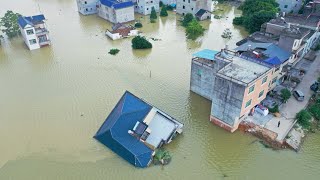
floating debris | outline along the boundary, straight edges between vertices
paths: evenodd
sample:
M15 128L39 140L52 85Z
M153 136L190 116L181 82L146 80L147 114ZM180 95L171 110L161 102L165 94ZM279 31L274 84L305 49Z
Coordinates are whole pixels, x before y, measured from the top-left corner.
M227 30L226 28L221 36L224 38L231 39L232 35L232 33L230 29L228 27Z

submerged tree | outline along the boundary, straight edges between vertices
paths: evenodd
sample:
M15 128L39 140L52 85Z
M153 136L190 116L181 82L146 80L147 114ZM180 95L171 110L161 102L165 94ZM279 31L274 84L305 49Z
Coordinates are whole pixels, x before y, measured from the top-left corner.
M188 25L194 18L193 14L189 13L187 13L183 18L182 22L182 26L187 27Z
M147 49L152 48L152 44L144 37L140 36L137 36L133 38L132 41L132 48L135 49Z
M189 24L188 22L188 25L186 29L186 35L188 39L190 39L194 40L198 37L202 35L203 35L205 29L203 28L197 20L193 19Z
M8 10L5 14L0 20L0 27L2 32L6 34L9 38L12 38L19 35L20 33L19 25L18 24L18 20L19 16L22 16L18 13L13 13L15 12Z
M165 7L164 5L161 9L160 14L161 17L164 17L168 16L167 9L166 5Z
M150 19L157 19L157 14L154 7L152 7L151 14L150 15Z

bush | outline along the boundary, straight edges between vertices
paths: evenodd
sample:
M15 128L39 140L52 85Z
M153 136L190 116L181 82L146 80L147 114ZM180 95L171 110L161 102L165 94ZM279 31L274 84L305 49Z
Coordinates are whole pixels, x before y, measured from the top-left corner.
M137 23L136 22L134 26L137 28L142 28L143 27L142 23L138 22Z
M166 6L164 6L161 8L160 15L161 17L165 17L168 16L167 10Z
M284 103L286 103L291 96L291 92L287 89L283 89L279 92L282 93L280 95L283 100Z
M187 27L189 23L193 20L194 20L194 16L190 13L187 13L184 17L182 22L182 26Z
M168 11L173 11L174 9L175 8L170 5L167 5L166 8Z
M117 49L110 49L109 54L114 55L115 55L121 50Z
M188 25L186 29L186 35L188 39L190 39L194 40L198 37L202 35L203 35L205 29L201 26L197 20L193 19Z
M153 20L157 19L157 14L154 7L152 7L151 14L150 15L150 19L155 19Z
M242 25L244 20L244 17L240 16L242 17L235 17L233 20L233 24L236 25Z
M320 119L320 104L315 104L311 106L310 105L309 109L308 109L311 114L315 119L319 121Z
M164 5L162 1L159 2L159 7L162 7Z
M279 112L279 107L277 103L273 108L268 108L270 113L275 113Z
M297 121L302 127L307 129L310 128L311 123L310 121L312 117L308 111L306 110L302 110L296 114L296 117Z
M155 165L156 165L160 164L165 165L169 164L172 158L168 151L163 149L160 149L156 151L153 161Z
M133 38L132 41L132 48L135 49L147 49L152 48L152 45L145 37L137 36Z

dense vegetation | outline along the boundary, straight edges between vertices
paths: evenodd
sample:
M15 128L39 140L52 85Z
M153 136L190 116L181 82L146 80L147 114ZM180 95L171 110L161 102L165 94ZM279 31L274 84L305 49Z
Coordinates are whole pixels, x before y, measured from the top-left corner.
M162 17L164 17L168 16L167 10L167 6L162 6L160 13L161 18Z
M8 10L5 14L0 20L0 28L3 33L9 38L12 38L16 36L20 35L20 31L18 23L18 17L21 16L19 13L13 13L15 12Z
M205 29L201 26L201 25L194 17L191 13L187 13L184 17L182 21L182 26L186 27L186 35L188 39L190 39L194 40L198 37L202 35L203 35Z
M302 110L296 114L296 118L298 123L304 128L309 129L311 124L310 119L311 121L312 116L310 114L307 110Z
M238 8L243 11L241 12L243 13L241 17L235 17L232 24L244 26L250 33L252 33L256 31L259 31L262 24L274 18L275 18L276 14L279 10L278 5L275 0L245 0L245 2Z
M182 26L187 27L188 25L194 18L193 14L189 13L187 13L183 18L182 22Z
M135 49L147 49L152 48L152 44L144 37L140 36L137 36L133 38L132 41L132 48Z
M163 149L160 149L156 151L153 161L155 165L160 165L158 164L166 165L170 163L172 157L171 156L168 151Z

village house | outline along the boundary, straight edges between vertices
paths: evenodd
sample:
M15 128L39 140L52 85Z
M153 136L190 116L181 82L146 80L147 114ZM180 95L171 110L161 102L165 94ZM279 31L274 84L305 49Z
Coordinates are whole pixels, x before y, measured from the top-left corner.
M211 12L212 1L210 0L177 0L176 12L179 14L184 15L188 13L190 13L194 15L196 15L198 12L199 11ZM202 14L201 12L200 14Z
M97 5L99 0L77 0L77 2L78 12L79 12L84 15L96 14L97 12Z
M100 128L94 137L97 140L109 148L114 152L134 166L143 168L149 166L155 154L155 150L171 142L176 135L182 133L183 124L179 122L167 114L130 93L131 92L126 91Z
M258 63L266 63L269 65L274 66L272 73L271 81L270 81L268 87L269 85L268 91L272 90L274 89L276 85L278 85L284 81L286 77L286 73L283 68L289 63L289 60L291 56L290 52L283 49L273 43L260 43L248 41L235 49L235 51L239 53L240 57L244 57L249 58Z
M112 23L116 24L117 23L122 23L129 22L134 20L134 5L132 1L108 0L100 0L98 3L97 9L98 15L102 18L107 20Z
M167 5L171 5L171 6L175 7L177 3L177 0L160 0L163 4Z
M39 14L41 15L29 16L21 16L18 18L18 22L21 33L26 45L27 45L30 50L38 49L44 46L52 44L51 43L49 36L49 32L45 23L45 18L43 14Z
M203 9L200 9L195 15L196 18L201 21L201 20L210 19L211 17L211 12L208 11Z
M312 14L307 16L303 15L286 15L283 17L278 17L269 21L261 26L261 30L252 34L243 40L239 41L237 44L238 46L248 41L259 42L273 43L277 45L281 48L287 51L291 52L292 55L289 60L289 65L294 65L298 62L309 52L311 48L319 38L319 24L320 16Z
M121 39L124 38L132 36L137 36L138 34L138 30L132 26L130 25L126 25L119 23L113 26L111 31L107 29L106 34L109 37L113 40Z
M156 12L159 12L159 0L133 0L134 6L134 8L135 12L145 15L151 14L152 7L154 7Z
M234 132L243 118L247 116L266 96L269 89L269 84L272 78L272 73L275 67L265 62L258 62L251 58L240 56L238 52L224 49L219 52L205 49L193 55L191 69L190 90L212 101L211 110L210 121L219 126L231 132Z
M279 7L282 12L291 13L298 13L298 12L301 8L303 6L304 0L276 0L276 1L279 5Z

